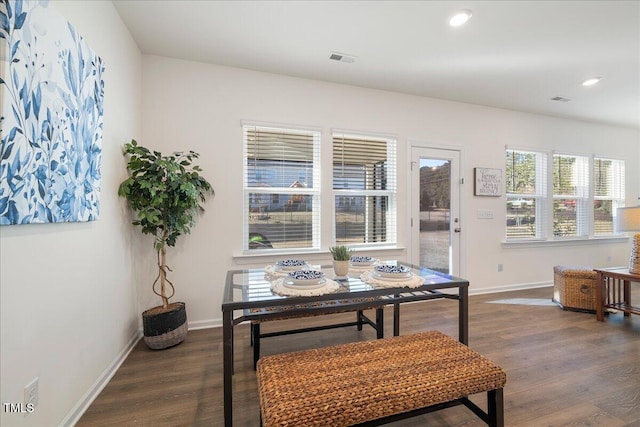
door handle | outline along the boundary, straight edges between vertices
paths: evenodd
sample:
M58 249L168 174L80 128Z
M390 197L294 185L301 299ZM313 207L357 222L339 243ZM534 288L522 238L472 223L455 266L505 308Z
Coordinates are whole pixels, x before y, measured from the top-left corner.
M454 228L454 232L459 233L461 232L461 229L459 228Z

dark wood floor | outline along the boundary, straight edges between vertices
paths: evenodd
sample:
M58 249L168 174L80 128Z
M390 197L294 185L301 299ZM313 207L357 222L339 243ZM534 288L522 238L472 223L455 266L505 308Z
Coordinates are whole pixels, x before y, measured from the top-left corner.
M502 366L507 373L507 385L504 391L506 426L640 426L640 316L623 317L620 313L610 314L603 323L597 322L593 314L565 311L549 304L552 294L552 287L470 297L470 346ZM185 342L166 351L150 351L140 342L107 386L84 415L77 426L223 426L221 328L190 331ZM236 330L234 390L234 425L254 427L259 426L259 413L248 326L240 325ZM457 337L457 303L450 301L430 301L403 306L401 334L433 329ZM359 332L354 328L338 329L263 339L263 355L376 338L371 327ZM457 407L392 424L396 426L483 426L465 407ZM288 328L294 324L290 321L265 323L263 331ZM387 311L385 336L391 336L392 311ZM295 320L295 326L318 324L320 319ZM633 284L634 303L640 306L640 285ZM351 318L350 314L332 315L332 320ZM483 394L472 399L485 407Z

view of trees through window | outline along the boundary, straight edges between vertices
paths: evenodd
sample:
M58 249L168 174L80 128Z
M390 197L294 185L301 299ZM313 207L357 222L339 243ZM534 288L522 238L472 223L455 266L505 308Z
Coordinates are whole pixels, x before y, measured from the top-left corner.
M624 205L624 161L583 156L560 154L549 155L543 152L512 150L507 149L505 161L506 208L507 217L506 221L507 239L519 239L546 238L545 221L547 214L546 203L552 203L553 237L583 237L613 234L614 209ZM552 187L547 190L547 179L546 164L548 155L552 162ZM589 225L593 214L593 228ZM551 197L546 196L549 190Z
M618 207L624 206L625 191L624 180L625 171L624 168L624 161L601 158L595 158L593 171L594 191L594 235L606 235L614 232L613 221L614 221L613 214Z
M505 171L506 203L507 216L506 220L507 232L507 239L530 238L541 237L542 230L540 230L541 221L536 222L537 218L544 219L537 213L543 211L541 202L544 191L544 184L545 176L541 171L546 170L544 157L540 153L510 150L506 151Z
M420 256L421 264L429 268L449 274L450 263L449 254L451 244L450 229L451 189L451 161L447 160L421 158L419 171L420 189L419 202L420 214L419 218L420 242Z
M587 218L587 202L589 195L589 158L582 156L553 154L553 230L554 236L565 237L569 236L574 237L588 235Z

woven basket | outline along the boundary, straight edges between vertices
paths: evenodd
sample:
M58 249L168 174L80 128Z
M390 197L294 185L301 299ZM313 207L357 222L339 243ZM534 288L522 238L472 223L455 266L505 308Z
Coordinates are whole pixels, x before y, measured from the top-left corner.
M577 311L595 312L596 308L596 296L597 274L591 267L573 266L554 266L554 301L558 303L565 309Z
M143 323L144 341L149 348L156 350L163 349L174 346L182 342L186 337L188 330L188 326L185 303L181 302L169 304L169 310L159 310L163 307L155 307L142 313Z
M164 334L156 336L144 336L144 341L147 346L152 349L157 350L172 347L182 342L186 337L188 330L187 321L180 326L178 328Z

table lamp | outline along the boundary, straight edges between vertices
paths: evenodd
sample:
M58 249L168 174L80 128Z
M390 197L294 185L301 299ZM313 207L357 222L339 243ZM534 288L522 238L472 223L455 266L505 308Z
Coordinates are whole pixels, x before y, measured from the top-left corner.
M640 231L640 206L633 207L625 207L617 209L616 225L615 229L619 232ZM633 274L640 274L640 234L635 234L633 238L629 264L629 272Z

